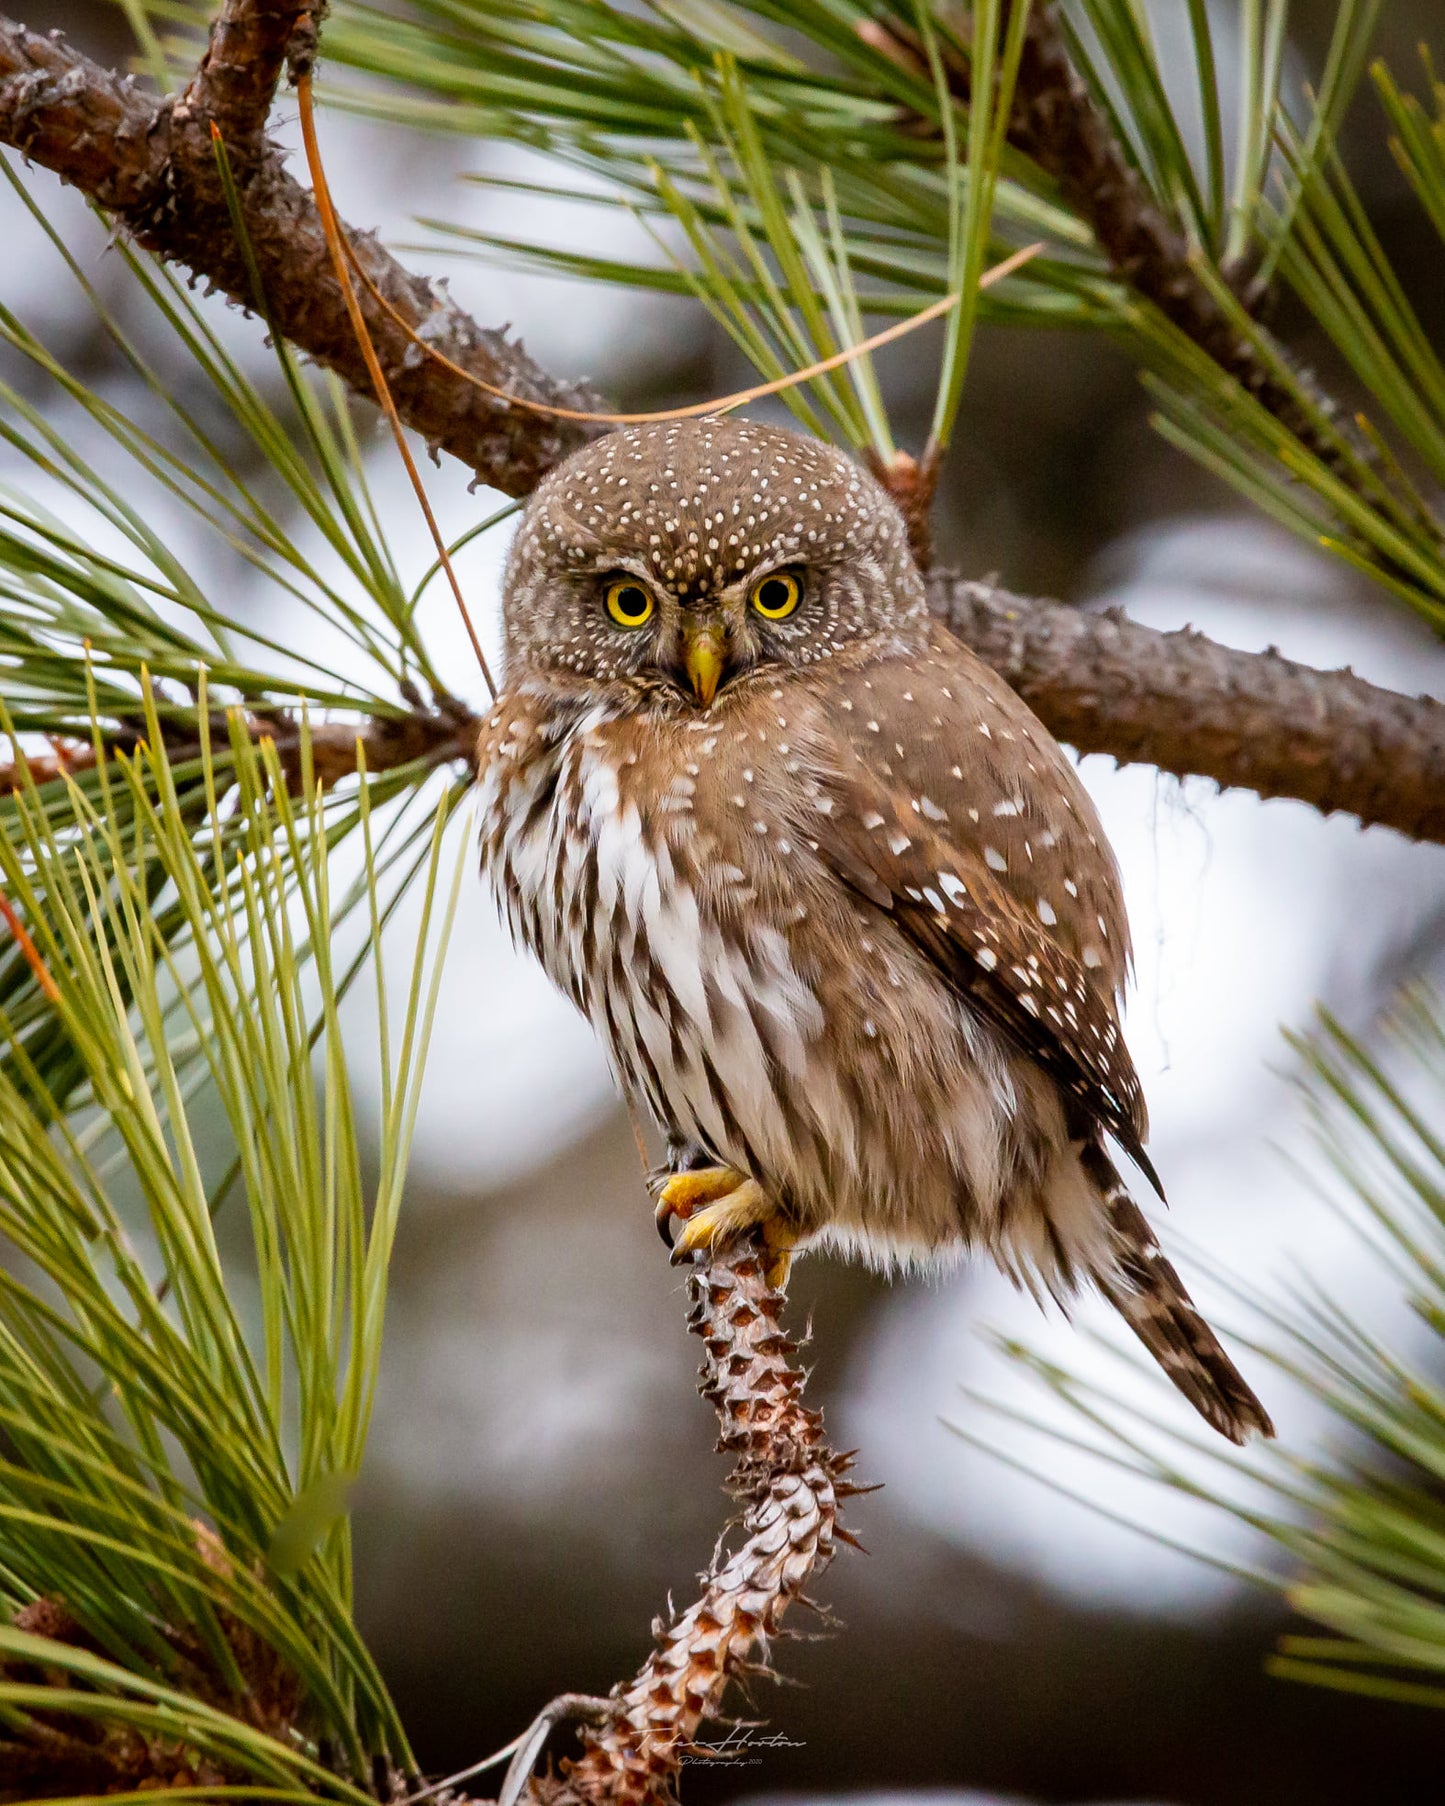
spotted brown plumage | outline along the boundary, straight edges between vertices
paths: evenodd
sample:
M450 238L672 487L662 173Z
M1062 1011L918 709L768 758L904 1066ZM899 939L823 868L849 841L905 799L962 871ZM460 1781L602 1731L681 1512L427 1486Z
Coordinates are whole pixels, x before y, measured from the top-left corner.
M1148 1120L1141 1089L1119 1029L1118 1007L1129 964L1129 939L1116 866L1090 800L1060 749L1017 696L943 629L929 626L916 651L841 674L832 699L847 754L840 758L828 852L846 883L870 875L864 894L880 902L875 886L886 888L888 907L958 989L1060 1080L1088 1114L1101 1120L1154 1179L1143 1149Z
M901 519L881 488L841 454L790 433L729 419L627 429L583 449L545 481L525 511L505 577L507 680L479 744L484 859L510 927L597 1028L625 1093L646 1108L693 1168L663 1196L689 1219L684 1244L761 1221L770 1246L830 1245L884 1265L930 1264L972 1248L986 1251L1020 1283L1063 1299L1092 1281L1117 1307L1185 1395L1228 1436L1269 1430L1268 1420L1165 1261L1107 1153L1110 1137L1148 1173L1145 1105L1118 1023L1130 952L1118 874L1094 810L1070 762L1020 699L929 619Z

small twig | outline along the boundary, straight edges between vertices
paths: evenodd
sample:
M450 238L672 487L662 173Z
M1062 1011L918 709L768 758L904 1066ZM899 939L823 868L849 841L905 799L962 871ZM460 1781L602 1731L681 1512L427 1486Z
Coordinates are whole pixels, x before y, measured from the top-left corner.
M444 1797L447 1803L458 1802L467 1797L458 1792L460 1785L515 1757L518 1752L528 1745L539 1721L534 1720L533 1725L487 1756L440 1780L414 1790L404 1789L404 1796L409 1806L421 1806L425 1801ZM515 1764L509 1761L508 1779ZM578 1696L562 1696L566 1699Z
M907 529L910 548L921 570L928 571L933 565L932 510L939 474L936 451L928 451L921 462L906 451L896 450L888 462L871 453L868 460L871 470L889 493L903 516Z
M372 777L418 760L436 766L473 760L480 722L473 712L454 698L444 698L436 707L415 709L405 714L345 722L331 721L305 723L294 713L280 710L246 716L247 731L253 740L270 739L275 745L289 782L300 777L303 742L309 740L313 772L319 784L329 788L358 770L358 742L363 752L367 772ZM95 768L96 742L57 745L53 754L0 764L0 798L21 789L27 772L33 784L45 784L65 773L81 773ZM192 727L168 729L163 725L167 755L174 764L200 755L201 743ZM113 732L101 731L98 744L108 753L132 753L145 736L128 727ZM212 744L225 744L228 728L225 714L215 714L210 723Z
M280 76L294 36L308 25L312 14L324 0L226 0L212 25L207 48L194 76L176 107L187 115L215 125L234 156L256 146L263 133Z
M312 767L317 782L327 788L358 770L358 741L369 777L421 760L432 766L474 761L480 722L468 707L450 698L443 707L415 710L400 716L379 716L362 723L330 722L303 724L295 714L280 712L247 722L252 738L271 737L289 777L299 774L304 739L309 739Z
M615 1691L607 1724L584 1735L582 1756L564 1765L561 1783L534 1783L534 1797L555 1806L662 1806L673 1799L676 1779L704 1721L718 1719L730 1681L768 1672L769 1646L790 1604L803 1599L808 1582L830 1562L837 1540L854 1540L837 1524L839 1498L857 1490L844 1479L852 1457L834 1452L823 1439L821 1414L802 1405L803 1373L790 1362L796 1348L781 1328L782 1295L767 1285L759 1253L746 1243L717 1255L690 1275L690 1328L705 1344L700 1390L716 1409L721 1429L719 1448L737 1457L729 1486L745 1505L733 1553L719 1545L696 1603L669 1623L656 1625L657 1648L633 1681Z
M583 1723L596 1727L606 1725L613 1708L611 1700L589 1695L571 1693L561 1695L551 1701L515 1741L515 1750L497 1797L496 1806L520 1806L532 1791L534 1769L550 1734L558 1725L566 1723Z

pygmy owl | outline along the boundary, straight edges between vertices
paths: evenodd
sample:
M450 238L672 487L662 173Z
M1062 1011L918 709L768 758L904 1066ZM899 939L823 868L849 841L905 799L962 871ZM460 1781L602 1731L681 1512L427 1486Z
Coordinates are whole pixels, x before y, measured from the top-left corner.
M577 452L543 482L523 513L505 576L506 684L479 737L483 858L506 920L600 1034L622 1088L667 1133L675 1167L657 1207L684 1254L745 1231L760 1231L779 1281L798 1245L834 1246L886 1267L931 1264L966 1250L986 1250L1015 1281L1064 1302L1087 1282L1102 1291L1201 1415L1231 1439L1272 1432L1266 1413L1194 1306L1115 1167L1111 1143L1151 1181L1144 1100L1118 1025L1131 951L1118 871L1090 799L1060 747L1016 694L930 617L901 516L881 486L839 452L790 432L724 417L619 430Z

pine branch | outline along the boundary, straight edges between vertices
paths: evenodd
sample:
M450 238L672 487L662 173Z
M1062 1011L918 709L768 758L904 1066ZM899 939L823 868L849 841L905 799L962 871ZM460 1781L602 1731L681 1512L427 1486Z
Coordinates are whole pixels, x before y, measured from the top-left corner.
M213 121L228 146L265 155L261 140L283 65L314 57L318 12L324 9L325 0L312 7L306 0L229 0L215 20L205 55L177 108L201 121Z
M1301 800L1326 815L1343 812L1422 841L1445 842L1445 704L1429 696L1408 697L1372 684L1347 669L1323 672L1285 658L1272 649L1260 654L1228 648L1189 628L1165 633L1130 620L1120 609L1089 613L1054 601L1019 597L990 585L939 572L931 580L932 610L1027 700L1054 735L1084 753L1106 753L1121 763L1147 763L1177 775L1210 777L1221 787Z
M368 775L375 776L418 761L433 766L472 761L480 720L458 700L444 697L436 707L417 707L401 715L372 717L358 722L316 721L305 726L315 780L326 790L364 765ZM0 797L23 788L26 772L39 785L66 773L92 770L98 759L94 740L82 742L53 741L51 754L30 756L24 763L0 762ZM304 724L294 712L278 710L248 717L247 728L254 743L273 742L288 780L294 785L300 778ZM168 759L180 765L199 755L200 743L191 731L164 734ZM141 726L117 728L100 736L105 751L131 754L145 737ZM224 745L228 734L225 715L213 715L208 725L211 742Z
M38 1800L67 1794L164 1793L187 1788L223 1786L245 1778L188 1746L183 1736L143 1735L132 1725L45 1706L46 1690L65 1700L70 1676L39 1659L19 1660L0 1660L0 1681L34 1687L36 1704L15 1735L0 1742L0 1798ZM229 1654L246 1688L238 1709L244 1720L265 1735L296 1741L301 1704L299 1687L271 1648L246 1625L223 1611L219 1617ZM197 1700L218 1711L238 1710L232 1687L192 1625L158 1627L174 1672ZM41 1596L13 1616L13 1630L46 1639L47 1645L103 1657L105 1650L63 1602ZM216 1535L197 1521L194 1540L204 1559L221 1574L229 1574L230 1560Z
M306 770L291 789L281 747L230 737L201 749L202 789L170 762L152 691L145 746L82 792L46 797L27 785L3 813L0 894L25 963L46 973L42 1024L69 1045L68 1095L86 1094L85 1136L79 1136L36 1056L37 1036L9 1006L0 1096L0 1242L11 1253L0 1303L0 1520L8 1526L0 1572L0 1798L13 1776L25 1799L188 1788L367 1804L373 1761L410 1775L415 1767L395 1707L353 1620L347 1488L361 1468L378 1376L386 1270L398 1224L425 1052L465 865L443 854L454 790L398 840L358 801L361 867L342 878L335 854L346 823ZM366 1132L337 1016L357 964L335 957L334 930L356 908L375 934L393 907L398 860L418 872L421 916L409 978L399 989L378 981L375 1043L386 1108ZM231 1149L198 1145L196 1099L207 1122L225 1124ZM231 1194L225 1234L214 1234L215 1210ZM233 782L210 781L224 757Z
M583 1755L565 1768L563 1784L534 1783L532 1799L554 1806L665 1806L674 1800L676 1780L704 1721L717 1718L732 1680L767 1671L768 1649L785 1613L832 1558L837 1540L852 1540L837 1525L839 1497L854 1489L844 1479L852 1457L833 1451L823 1439L821 1416L801 1403L804 1374L791 1363L796 1349L781 1327L782 1295L767 1284L756 1248L745 1245L715 1256L690 1276L690 1327L706 1348L699 1389L718 1411L721 1450L737 1457L729 1489L746 1503L736 1550L716 1552L696 1602L670 1623L655 1626L657 1646L634 1680L616 1691L610 1721L583 1736Z
M1230 651L1199 635L1164 635L1139 625L940 576L934 601L953 629L1016 686L1055 733L1079 747L1272 796L1293 796L1327 812L1340 809L1419 839L1445 842L1445 705L1380 689L1346 672L1322 673L1277 657ZM62 45L0 18L0 139L33 155L132 226L144 242L245 301L245 280L211 159L209 127L198 150L199 124L176 125L183 106L155 105L117 77ZM380 310L368 314L404 421L509 493L523 494L577 441L576 432L497 405L431 360L418 360ZM281 169L279 155L258 135L243 193L276 324L295 342L366 393L365 372L347 327L311 200ZM485 378L565 405L577 397L405 271L369 239L357 245L369 275L410 319L427 319L426 338ZM221 26L236 31L256 0L227 0ZM220 74L208 68L187 93L222 87ZM260 81L274 80L274 55L261 59Z
M313 199L285 170L281 154L262 131L287 44L298 30L314 34L314 16L301 0L225 0L197 75L180 97L158 99L69 47L59 35L41 36L0 17L0 139L73 184L156 254L180 264L248 309L258 302L227 208L210 130L213 119L224 137L271 321L291 342L364 395L370 383L337 286ZM486 483L511 495L523 494L584 435L577 427L509 406L457 378L442 382L391 320L364 294L363 311L402 416L430 445L459 457ZM585 410L596 405L586 388L553 380L501 332L483 328L424 279L411 275L368 234L350 233L365 273L426 342L484 381L528 399Z
M1115 132L1110 119L1074 65L1056 3L1037 0L1030 10L1008 126L1008 142L1057 183L1060 195L1088 226L1116 276L1149 302L1332 469L1342 463L1338 439L1320 431L1317 417L1301 405L1294 387L1281 380L1201 276L1185 233L1154 197ZM858 27L862 40L900 66L927 78L928 66L921 40L905 24L870 20ZM1295 379L1340 434L1349 428L1336 420L1337 408L1304 371L1294 371ZM966 103L972 100L967 62L950 55L944 62L950 90ZM1252 310L1265 299L1239 270L1222 272ZM1353 447L1369 458L1369 447ZM933 129L920 118L919 129Z

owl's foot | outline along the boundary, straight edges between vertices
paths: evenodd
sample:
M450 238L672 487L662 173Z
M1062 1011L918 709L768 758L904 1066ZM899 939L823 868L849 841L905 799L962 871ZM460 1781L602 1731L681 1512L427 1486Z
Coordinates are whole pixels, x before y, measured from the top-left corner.
M798 1238L789 1230L771 1200L757 1182L732 1167L718 1166L674 1174L662 1187L655 1213L662 1238L669 1240L669 1224L675 1217L682 1224L675 1241L670 1242L674 1264L698 1252L709 1252L758 1228L767 1258L766 1276L769 1284L780 1289L786 1282L791 1267L791 1252Z

